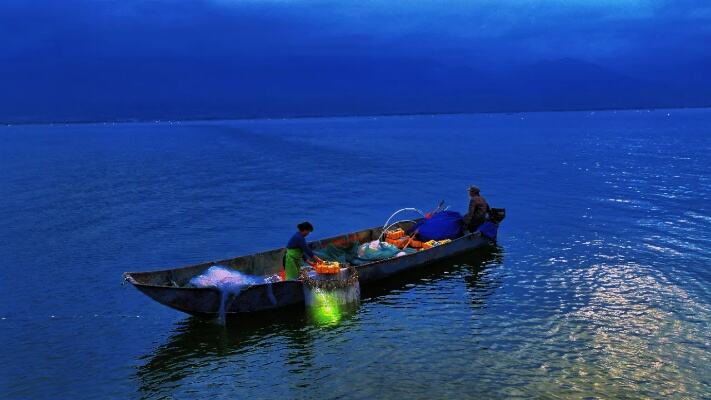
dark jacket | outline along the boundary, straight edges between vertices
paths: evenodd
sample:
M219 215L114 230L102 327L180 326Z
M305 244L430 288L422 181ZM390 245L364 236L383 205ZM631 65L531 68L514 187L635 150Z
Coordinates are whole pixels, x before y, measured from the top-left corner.
M470 230L474 230L485 221L487 214L489 210L489 206L485 199L480 195L476 195L470 199L469 207L468 212L464 217L463 221L464 223L464 227Z
M303 255L304 259L314 258L314 253L307 244L305 238L301 233L297 231L290 239L287 244L286 248L291 249L300 249L303 251Z

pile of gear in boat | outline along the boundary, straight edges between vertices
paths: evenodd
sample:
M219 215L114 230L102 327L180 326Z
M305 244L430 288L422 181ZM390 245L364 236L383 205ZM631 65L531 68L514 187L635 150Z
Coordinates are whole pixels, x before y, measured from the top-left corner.
M398 226L402 221L391 224L386 223L383 233L378 239L364 243L355 242L346 247L338 247L332 244L313 252L322 260L335 261L342 265L361 265L372 262L411 254L445 244L460 237L465 233L463 227L463 218L461 214L453 211L442 210L428 215L414 224L410 229L406 230ZM483 223L478 229L481 234L494 240L499 221L494 220ZM318 273L320 268L318 262L315 268Z
M400 249L404 249L410 247L414 249L427 249L451 242L450 238L439 240L431 240L424 242L415 238L415 235L407 235L402 228L396 228L398 229L390 230L385 232L385 241L390 244L395 246Z

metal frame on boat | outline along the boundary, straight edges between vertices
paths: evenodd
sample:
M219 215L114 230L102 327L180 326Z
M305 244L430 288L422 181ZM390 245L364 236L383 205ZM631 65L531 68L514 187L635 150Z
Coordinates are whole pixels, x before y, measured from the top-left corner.
M180 268L146 272L125 272L123 278L149 297L164 305L192 315L213 316L218 314L222 300L222 294L217 288L203 288L185 287L190 279L215 265L227 266L243 273L251 275L268 276L279 273L282 267L282 260L285 249L281 248L259 253L223 260L202 263ZM455 255L491 245L493 241L476 232L467 234L448 243L415 253L360 265L356 267L361 285L366 285L401 272L436 262ZM225 314L236 314L263 311L302 304L304 300L302 282L295 280L270 283L257 284L246 287L236 295L231 294L225 305ZM340 247L344 247L355 242L362 243L378 239L382 232L383 227L376 227L312 242L308 245L315 250L326 247L330 244ZM404 222L400 225L406 229L414 226L414 222Z

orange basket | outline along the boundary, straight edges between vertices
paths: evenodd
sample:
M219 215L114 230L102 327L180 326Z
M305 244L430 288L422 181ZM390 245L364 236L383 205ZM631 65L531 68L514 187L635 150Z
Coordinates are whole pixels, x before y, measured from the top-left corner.
M451 239L445 239L440 241L432 240L423 243L422 246L423 249L429 249L437 246L446 244L451 242Z
M416 248L414 249L422 248L423 246L423 242L418 240L413 239L409 244L409 247Z
M410 237L406 235L398 239L386 239L386 242L395 246L401 249L403 249L410 239Z
M398 245L399 241L398 239L394 239L386 238L385 241L386 242L393 245Z
M429 249L438 245L438 242L435 240L431 240L426 242L425 241L422 245L422 248L425 249Z
M316 263L313 267L316 273L321 274L338 274L340 271L340 263L335 261L331 262L332 261L324 261L320 263Z
M402 238L405 234L404 230L401 228L399 228L394 230L386 231L386 239L390 239L395 240Z

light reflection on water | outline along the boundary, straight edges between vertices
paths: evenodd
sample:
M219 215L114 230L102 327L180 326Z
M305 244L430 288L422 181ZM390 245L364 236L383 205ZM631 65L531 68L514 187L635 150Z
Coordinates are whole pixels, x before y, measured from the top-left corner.
M688 392L703 393L705 384L702 380L685 380L684 371L691 366L678 364L690 360L706 363L711 360L703 342L706 333L701 331L698 324L685 322L683 316L664 308L671 298L683 305L687 312L697 315L708 315L685 291L655 274L650 268L632 263L624 264L595 264L584 270L568 270L573 285L581 285L579 297L585 297L570 312L561 312L560 322L553 328L557 336L567 333L569 342L580 342L578 356L567 355L545 364L545 370L557 369L561 371L555 382L559 384L578 382L577 390L586 386L590 396L635 397L656 397ZM698 341L694 346L688 347L680 344L688 340ZM657 382L651 388L649 382ZM591 282L595 282L594 287L589 287Z

